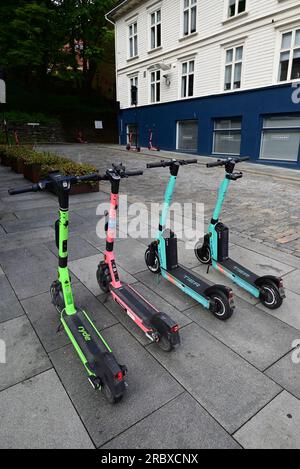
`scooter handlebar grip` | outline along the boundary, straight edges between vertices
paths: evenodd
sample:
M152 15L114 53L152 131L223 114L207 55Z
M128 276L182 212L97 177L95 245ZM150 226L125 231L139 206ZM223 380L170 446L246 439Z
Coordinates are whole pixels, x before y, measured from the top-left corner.
M238 164L240 162L249 161L250 159L250 157L248 156L244 157L241 157L237 159Z
M139 176L143 175L143 171L129 171L125 173L125 177L128 177Z
M98 181L103 178L96 173L95 174L91 174L86 176L79 176L77 177L77 181L78 183L82 182L86 182L88 181L92 182L94 181Z
M27 193L32 192L36 192L41 189L40 188L38 184L33 185L28 187L24 187L19 189L11 189L8 191L9 195L15 195Z
M149 163L147 164L147 168L150 169L157 168L166 167L169 162L170 165L170 162L165 161L161 161L158 163Z
M205 166L207 166L207 168L212 168L222 166L225 164L225 161L219 160L218 161L213 163L209 163Z
M198 164L198 160L196 159L192 159L194 160L184 160L181 162L179 162L183 165L185 165Z

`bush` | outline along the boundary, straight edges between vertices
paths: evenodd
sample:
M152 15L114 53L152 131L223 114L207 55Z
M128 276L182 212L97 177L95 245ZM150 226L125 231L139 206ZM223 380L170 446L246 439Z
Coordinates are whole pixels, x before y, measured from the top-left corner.
M69 176L82 176L98 172L94 166L87 164L83 164L74 162L68 158L57 155L47 152L38 152L33 150L31 146L15 146L11 147L3 145L0 145L0 156L6 156L12 159L23 159L25 166L36 164L41 166L41 178L46 179L50 172L59 171L64 175ZM96 182L89 182L93 186Z

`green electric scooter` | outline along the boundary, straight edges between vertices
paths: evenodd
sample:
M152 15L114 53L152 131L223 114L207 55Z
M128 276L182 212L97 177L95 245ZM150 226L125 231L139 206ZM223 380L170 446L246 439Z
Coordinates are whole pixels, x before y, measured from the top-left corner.
M56 243L59 255L58 279L52 285L50 291L53 304L59 313L61 323L85 368L90 382L95 390L103 390L106 399L113 404L119 402L123 397L126 387L125 376L127 371L126 367L119 365L110 348L85 311L75 306L73 296L68 266L69 207L69 195L71 186L78 183L88 181L98 181L102 178L97 174L80 177L66 177L57 172L49 174L49 179L25 188L9 190L9 194L12 195L49 190L53 192L58 196L60 209L59 218L55 225Z

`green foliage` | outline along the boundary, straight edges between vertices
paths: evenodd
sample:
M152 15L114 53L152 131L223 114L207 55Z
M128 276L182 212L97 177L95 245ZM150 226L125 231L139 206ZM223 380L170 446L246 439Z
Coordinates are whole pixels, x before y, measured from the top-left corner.
M43 124L52 124L59 123L59 120L55 118L46 115L42 113L28 113L17 111L11 111L6 113L6 117L7 121L8 121L15 124L26 124L32 122Z
M4 145L0 145L0 157L7 157L11 159L23 159L25 167L36 164L41 166L41 177L46 179L50 172L59 171L63 174L69 176L81 176L96 173L97 169L93 165L77 163L66 157L47 152L35 152L31 146L18 146L12 147ZM92 185L96 183L88 183Z
M105 13L116 4L116 0L33 0L29 1L17 0L11 0L7 2L1 2L0 7L0 65L14 73L21 73L24 78L30 82L44 81L53 76L65 77L71 69L77 76L72 78L80 87L82 75L85 84L90 83L98 64L103 58L104 53L109 47L113 53L113 36L105 19ZM82 60L83 72L79 68L79 60Z

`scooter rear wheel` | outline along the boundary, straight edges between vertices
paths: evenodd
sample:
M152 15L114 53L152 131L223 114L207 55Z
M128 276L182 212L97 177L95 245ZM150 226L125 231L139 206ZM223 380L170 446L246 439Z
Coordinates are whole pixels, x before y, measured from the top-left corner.
M171 352L174 348L169 339L166 335L162 335L160 338L159 342L158 340L158 345L162 351L163 350L165 352Z
M211 251L209 246L205 244L202 244L200 241L196 244L195 249L195 253L196 257L202 264L207 265L211 263Z
M120 402L122 400L123 396L118 397L118 398L114 396L110 388L107 384L104 384L103 388L103 392L106 399L110 404L116 404Z
M260 298L262 304L267 308L271 310L273 310L277 309L281 306L283 302L283 298L281 296L278 288L276 284L271 280L266 280L263 285L259 285L263 291Z
M231 318L233 314L234 310L232 309L226 296L223 292L219 291L220 292L212 293L209 297L214 301L215 305L215 309L213 312L214 316L218 319L222 321L225 321Z

